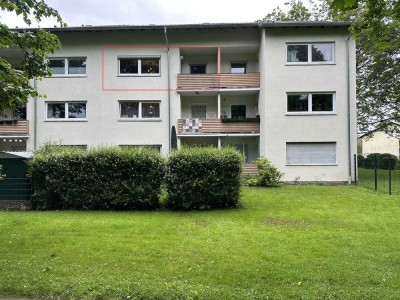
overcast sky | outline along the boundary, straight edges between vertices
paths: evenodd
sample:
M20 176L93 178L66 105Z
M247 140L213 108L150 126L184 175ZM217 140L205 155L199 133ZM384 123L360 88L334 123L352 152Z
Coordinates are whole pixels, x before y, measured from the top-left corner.
M209 23L223 23L252 22L261 18L277 6L283 7L283 4L289 0L246 0L242 1L236 0L46 0L45 2L50 6L58 10L65 22L70 26L93 25L133 25L166 24ZM16 17L15 14L0 12L0 22L10 27L28 27L21 18ZM47 19L41 22L41 27L52 27L56 24L54 20ZM309 1L303 0L307 6ZM36 27L37 23L32 24Z

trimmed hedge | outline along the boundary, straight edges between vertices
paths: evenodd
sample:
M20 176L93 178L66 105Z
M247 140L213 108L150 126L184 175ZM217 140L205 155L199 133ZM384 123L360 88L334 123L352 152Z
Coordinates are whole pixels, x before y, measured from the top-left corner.
M29 171L34 188L34 204L40 209L153 209L159 207L159 199L160 189L165 172L165 162L159 153L155 150L143 148L130 149L128 148L122 149L118 147L107 147L91 149L86 151L70 147L63 147L47 145L37 151L29 162Z
M398 157L392 154L386 153L381 156L380 159L379 165L381 169L389 170L389 159L390 161L390 169L394 170L395 169L398 162Z
M382 154L380 153L370 153L364 160L363 167L369 169L374 169L375 165L374 159L375 155L377 159L377 168L382 169L389 169L389 159L390 161L390 165L392 170L397 168L396 167L397 163L398 165L398 158L394 155L387 153Z
M361 154L357 154L357 166L360 168L364 167L365 159L365 157Z
M169 208L179 210L185 210L196 209L201 210L219 208L238 207L240 198L240 182L243 158L239 152L232 148L225 148L221 149L211 148L181 148L172 152L168 158L166 176L166 184L168 192L168 197L165 205Z

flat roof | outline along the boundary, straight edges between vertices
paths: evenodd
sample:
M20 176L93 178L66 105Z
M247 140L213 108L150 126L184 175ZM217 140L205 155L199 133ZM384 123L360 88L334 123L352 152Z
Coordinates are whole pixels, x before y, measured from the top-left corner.
M145 30L164 30L164 28L177 30L182 29L208 29L231 28L285 28L289 27L294 28L307 27L305 28L318 27L349 27L351 23L349 22L312 21L287 21L283 22L262 22L240 23L212 23L190 24L181 24L159 25L154 24L144 25L106 25L96 26L88 25L65 27L60 27L42 28L51 32L74 32L97 31L122 31ZM14 28L21 31L34 31L38 28Z

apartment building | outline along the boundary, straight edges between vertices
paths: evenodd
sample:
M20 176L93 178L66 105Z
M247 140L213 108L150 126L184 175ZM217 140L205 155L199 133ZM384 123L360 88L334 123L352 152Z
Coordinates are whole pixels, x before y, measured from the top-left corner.
M315 22L277 22L269 23L124 26L89 26L48 29L60 38L63 47L50 57L49 64L54 76L33 82L39 92L47 95L47 98L31 99L25 109L8 113L0 122L0 151L32 150L48 141L66 145L89 147L98 145L151 146L166 154L171 151L172 126L176 128L178 145L223 147L230 144L243 153L247 164L260 156L265 156L285 174L284 181L349 181L352 176L352 161L356 148L355 45L348 32L349 23ZM0 51L1 55L17 66L20 59L18 51Z

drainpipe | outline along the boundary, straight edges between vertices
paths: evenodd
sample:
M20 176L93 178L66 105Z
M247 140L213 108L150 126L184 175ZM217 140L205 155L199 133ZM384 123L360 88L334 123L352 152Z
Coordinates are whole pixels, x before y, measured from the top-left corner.
M34 118L33 122L34 128L33 132L34 146L34 150L36 150L37 146L37 99L39 98L35 97L33 98L34 104ZM37 80L38 79L34 78L34 88L37 92Z
M167 28L165 25L164 30L164 35L167 48L167 66L168 72L167 70L168 90L168 142L168 154L171 150L171 96L170 77L170 51L167 34Z
M351 152L351 107L350 100L351 96L350 89L350 49L350 42L351 34L347 37L346 44L346 59L347 91L347 116L348 138L348 183L351 184L352 180L352 166L351 161L352 157Z

